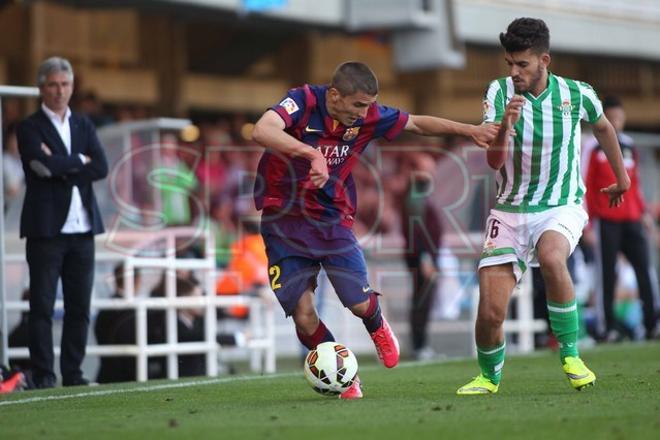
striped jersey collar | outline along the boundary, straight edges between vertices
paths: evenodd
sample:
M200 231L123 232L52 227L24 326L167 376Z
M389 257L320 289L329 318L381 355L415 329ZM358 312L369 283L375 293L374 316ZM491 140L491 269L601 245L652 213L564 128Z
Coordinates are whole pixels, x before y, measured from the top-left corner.
M554 75L550 72L548 72L548 82L547 86L543 92L539 96L535 96L528 91L523 93L524 97L533 102L540 102L544 100L552 91L556 87L557 81Z

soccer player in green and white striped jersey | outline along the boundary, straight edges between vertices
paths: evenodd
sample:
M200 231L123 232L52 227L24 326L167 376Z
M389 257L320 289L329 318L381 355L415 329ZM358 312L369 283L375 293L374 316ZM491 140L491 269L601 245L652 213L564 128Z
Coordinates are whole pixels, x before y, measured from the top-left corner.
M586 83L561 77L547 72L547 87L537 96L528 90L518 95L519 84L511 77L495 80L489 86L484 104L487 111L484 116L485 122L501 121L507 105L514 96L518 96L512 105L522 104L519 118L515 125L516 133L513 137L512 150L497 174L498 191L496 209L508 212L527 213L544 211L552 207L568 205L580 205L585 191L579 170L580 156L580 119L595 124L603 114L602 106L594 90Z
M577 347L578 318L573 285L565 262L576 246L588 218L581 205L585 190L580 175L580 120L593 124L594 134L603 148L614 171L616 182L601 191L609 194L611 206L620 204L624 192L630 187L630 180L625 171L615 131L603 114L602 106L594 90L585 83L550 74L549 31L542 19L522 18L513 21L500 37L511 76L493 81L488 87L484 101L484 122L501 122L499 133L487 153L488 165L497 171L497 202L488 219L484 246L479 265L480 296L476 326L476 343L481 374L457 391L458 395L490 394L498 391L505 354L505 346L502 326L512 291L529 264L539 264L546 284L548 311L552 330L559 341L562 366L572 387L579 390L595 383L596 378L580 358Z

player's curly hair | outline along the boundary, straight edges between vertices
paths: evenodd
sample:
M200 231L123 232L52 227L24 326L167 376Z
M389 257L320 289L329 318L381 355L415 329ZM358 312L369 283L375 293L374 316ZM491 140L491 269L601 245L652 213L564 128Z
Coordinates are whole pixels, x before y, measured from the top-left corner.
M506 32L500 33L500 41L505 50L509 53L523 51L527 49L532 49L535 53L549 52L550 41L549 29L543 20L539 19L523 17L524 18L518 18L509 24Z
M332 77L331 86L339 91L342 96L352 95L359 91L366 93L367 95L374 96L378 94L378 82L376 77L372 70L365 64L360 62L350 61L341 64L336 69Z

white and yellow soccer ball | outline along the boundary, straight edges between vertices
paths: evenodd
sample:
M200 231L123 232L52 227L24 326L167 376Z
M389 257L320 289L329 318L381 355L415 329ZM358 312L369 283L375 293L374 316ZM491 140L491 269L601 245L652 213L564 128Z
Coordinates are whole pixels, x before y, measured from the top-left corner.
M345 346L336 342L324 342L319 345L308 353L304 362L304 374L306 379L312 388L319 393L325 395L337 395L347 390L353 383L356 378L358 370L358 363L354 354Z

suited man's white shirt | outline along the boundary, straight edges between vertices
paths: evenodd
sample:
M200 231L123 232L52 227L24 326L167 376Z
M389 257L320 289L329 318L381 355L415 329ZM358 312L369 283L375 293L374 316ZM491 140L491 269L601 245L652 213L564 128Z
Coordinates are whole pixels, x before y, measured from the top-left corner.
M72 196L66 220L60 232L64 234L83 233L91 231L91 222L88 213L83 205L78 187L74 185L72 189ZM71 111L68 107L63 120L55 113L42 103L41 108L48 117L59 135L66 148L69 155L71 154L71 133L69 120L71 115ZM85 163L81 154L79 156L82 165Z

